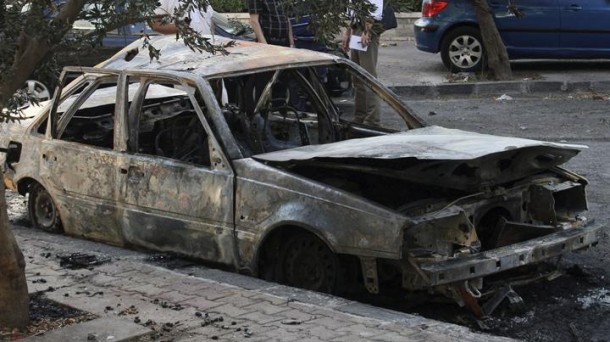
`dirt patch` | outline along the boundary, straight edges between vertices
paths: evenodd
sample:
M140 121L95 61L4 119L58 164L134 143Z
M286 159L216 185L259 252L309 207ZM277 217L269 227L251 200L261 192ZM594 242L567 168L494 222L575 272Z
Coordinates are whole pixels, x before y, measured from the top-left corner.
M607 341L610 326L608 322L610 317L610 291L606 284L600 283L590 276L581 275L572 273L551 282L545 282L530 285L519 290L520 294L528 305L528 310L524 313L518 315L512 314L506 310L501 310L493 317L486 321L490 333L518 338L530 341ZM598 338L603 335L603 339Z
M601 273L596 270L584 270L577 266L563 265L564 275L551 281L543 281L515 288L516 292L522 297L525 305L525 311L517 312L504 301L488 319L478 320L465 309L449 304L425 304L407 311L430 318L461 325L493 335L510 337L527 341L549 342L554 341L609 341L610 331L610 284L602 277L596 276Z
M65 326L91 320L97 317L95 315L66 306L53 301L47 298L41 293L38 293L30 295L29 311L30 317L30 323L23 332L12 330L0 329L0 341L12 341L22 339L29 336L39 336L50 330L58 329Z

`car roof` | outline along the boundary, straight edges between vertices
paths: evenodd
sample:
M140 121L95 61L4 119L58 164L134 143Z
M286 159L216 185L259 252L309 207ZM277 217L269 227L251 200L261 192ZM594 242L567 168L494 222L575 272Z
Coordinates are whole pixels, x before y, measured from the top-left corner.
M215 54L207 52L196 52L187 47L182 40L176 40L175 34L150 38L150 44L160 51L160 58L151 61L147 48L143 48L143 38L132 43L107 60L95 66L116 70L140 70L181 71L192 72L206 78L239 72L269 69L276 69L280 67L325 64L338 62L341 58L328 54L309 50L284 47L245 41L235 41L234 46L227 47L228 55L224 55L219 52ZM229 44L230 39L218 36L203 36L210 39L211 44ZM125 57L129 54L133 55L137 50L137 54L128 62Z

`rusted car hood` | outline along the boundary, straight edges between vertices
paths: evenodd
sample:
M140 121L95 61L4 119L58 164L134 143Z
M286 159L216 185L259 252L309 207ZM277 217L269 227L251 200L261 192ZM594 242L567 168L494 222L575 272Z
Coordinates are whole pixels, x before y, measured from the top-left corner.
M293 149L255 155L254 159L273 165L281 165L286 166L313 163L320 167L356 169L369 173L379 173L387 176L401 178L423 183L465 190L513 181L563 164L587 147L582 145L562 144L517 138L496 136L434 126L383 136L349 140L323 145L311 145Z

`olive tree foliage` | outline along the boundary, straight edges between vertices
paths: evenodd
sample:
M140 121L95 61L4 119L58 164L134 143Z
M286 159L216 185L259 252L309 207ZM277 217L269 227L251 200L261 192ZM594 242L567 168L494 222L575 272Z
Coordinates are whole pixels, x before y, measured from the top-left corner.
M28 78L45 79L57 77L58 73L57 56L63 53L94 53L95 47L99 45L108 32L131 23L149 20L154 17L154 11L158 4L157 0L97 0L93 1L79 0L0 0L0 76L0 105L4 108L15 108L35 99L19 90ZM179 30L176 37L184 39L185 43L194 49L215 52L222 52L224 48L215 46L192 30L189 25L188 13L194 8L205 8L208 4L208 0L183 0L174 13L165 17L164 21L176 23ZM90 32L76 34L71 29L75 20L87 20L95 26ZM155 50L150 45L149 52L154 54Z

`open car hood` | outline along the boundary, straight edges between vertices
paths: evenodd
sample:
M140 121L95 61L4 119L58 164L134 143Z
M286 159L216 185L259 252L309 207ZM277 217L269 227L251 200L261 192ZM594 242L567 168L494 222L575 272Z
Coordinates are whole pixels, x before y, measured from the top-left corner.
M321 145L312 145L291 149L256 155L252 158L269 164L287 167L306 164L337 169L343 168L405 179L420 183L428 184L463 190L470 190L521 179L526 176L544 171L564 163L587 147L582 145L562 144L518 138L496 136L431 126L400 133L359 139L355 139Z

